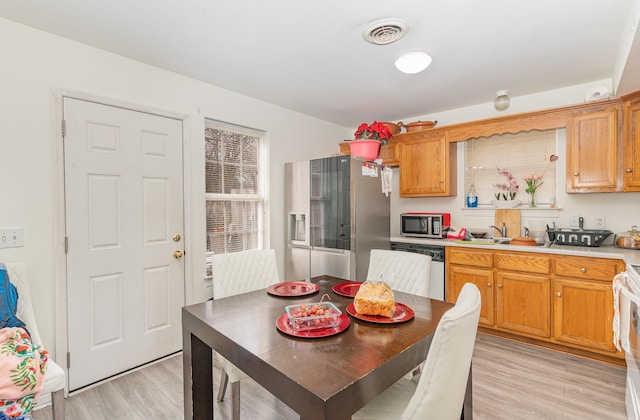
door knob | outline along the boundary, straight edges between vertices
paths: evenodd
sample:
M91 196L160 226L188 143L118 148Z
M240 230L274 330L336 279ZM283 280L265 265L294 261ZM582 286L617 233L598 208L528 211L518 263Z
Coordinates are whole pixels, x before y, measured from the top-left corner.
M174 242L179 242L181 238L182 237L178 234L175 234L172 238Z
M504 286L502 284L498 284L498 288L502 288Z
M178 259L182 257L183 255L183 253L179 250L177 250L173 252L173 257L176 259Z
M629 168L627 169L626 170L627 173L631 173L634 171L630 168Z
M562 296L561 292L556 292L556 296L558 297L562 297Z

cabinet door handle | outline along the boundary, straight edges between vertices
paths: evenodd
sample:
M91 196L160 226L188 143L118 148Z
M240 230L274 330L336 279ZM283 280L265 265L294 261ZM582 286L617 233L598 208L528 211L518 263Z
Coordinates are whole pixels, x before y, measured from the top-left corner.
M498 288L503 288L503 285L502 284L498 284Z
M444 183L444 179L440 179L440 183Z
M629 168L627 170L626 168L626 173L632 173L633 171L633 169Z
M579 270L583 273L586 273L587 269L586 271L586 268L583 267Z
M556 296L558 297L562 297L562 293L560 292L556 292Z
M578 177L576 176L579 176L579 174L580 173L576 172L575 171L574 176Z
M488 282L487 285L487 287L491 288L492 287L492 283L490 282Z

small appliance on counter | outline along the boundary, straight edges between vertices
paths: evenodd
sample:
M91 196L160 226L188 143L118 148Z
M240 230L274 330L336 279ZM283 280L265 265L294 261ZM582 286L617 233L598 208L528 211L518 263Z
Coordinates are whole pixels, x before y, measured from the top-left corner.
M405 236L425 238L435 238L437 239L446 238L448 230L451 224L451 218L450 213L438 213L416 212L401 213L401 235Z

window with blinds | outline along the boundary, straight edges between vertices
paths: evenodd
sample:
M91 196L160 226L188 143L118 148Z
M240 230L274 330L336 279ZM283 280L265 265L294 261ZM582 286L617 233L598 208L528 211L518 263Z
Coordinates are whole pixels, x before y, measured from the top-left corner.
M472 182L477 192L479 205L492 205L492 200L496 199L495 194L501 191L493 185L507 182L507 177L498 173L498 169L505 169L512 173L516 178L519 188L516 198L526 205L529 197L525 192L527 185L524 179L527 175L536 172L543 175L543 183L536 191L536 202L542 205L549 204L556 198L556 164L550 161L550 156L556 154L556 130L547 130L541 131L534 131L511 134L498 135L486 138L473 139L466 142L465 187L465 196Z
M264 188L265 168L263 154L264 132L258 131L205 119L205 159L207 252L219 254L263 248L264 226Z

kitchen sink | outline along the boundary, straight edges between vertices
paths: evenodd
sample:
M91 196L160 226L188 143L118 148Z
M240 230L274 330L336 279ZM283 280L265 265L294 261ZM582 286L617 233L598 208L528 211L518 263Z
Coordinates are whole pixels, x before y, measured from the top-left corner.
M494 240L496 244L508 245L519 246L533 246L535 245L531 245L513 244L511 242L512 238L493 237L492 239ZM544 242L540 243L536 242L536 246L545 246ZM547 243L548 246L551 243Z

